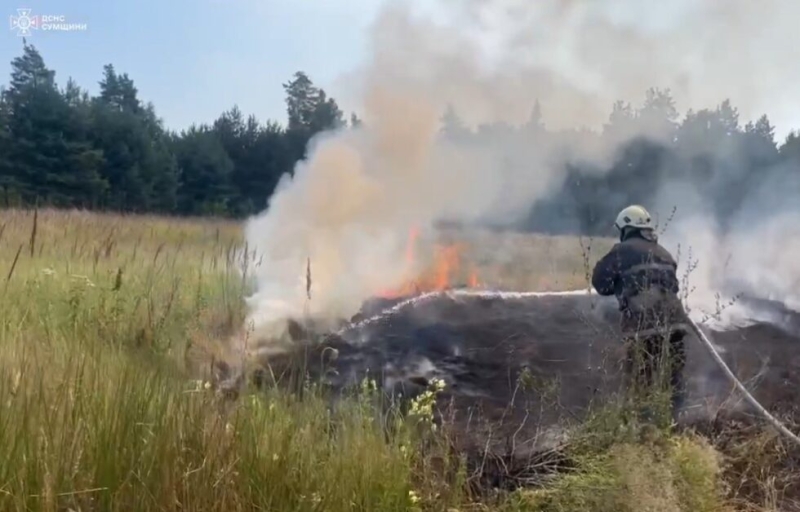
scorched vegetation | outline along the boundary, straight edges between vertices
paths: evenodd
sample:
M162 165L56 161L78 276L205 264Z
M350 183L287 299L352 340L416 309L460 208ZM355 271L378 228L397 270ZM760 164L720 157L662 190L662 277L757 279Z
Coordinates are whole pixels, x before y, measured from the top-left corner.
M401 414L397 408L378 422L378 394L369 380L333 411L308 382L302 396L272 389L230 400L216 391L207 370L224 346L219 343L242 325L243 300L249 285L240 256L240 230L235 224L223 221L101 215L73 212L8 210L0 216L0 265L3 271L0 334L0 510L367 510L676 510L707 511L724 509L723 458L710 444L697 436L671 434L668 428L643 429L623 422L620 411L603 411L583 427L563 456L570 460L561 473L524 490L499 492L482 485L465 458L448 450L447 430L431 422L435 396L444 385L436 381ZM552 242L565 249L569 242L539 239L537 251ZM770 474L748 474L748 479L770 478ZM579 267L564 275L582 275Z

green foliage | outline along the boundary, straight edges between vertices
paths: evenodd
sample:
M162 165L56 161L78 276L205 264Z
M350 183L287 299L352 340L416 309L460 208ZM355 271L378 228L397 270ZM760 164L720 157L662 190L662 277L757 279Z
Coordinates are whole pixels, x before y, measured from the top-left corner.
M259 392L247 389L232 403L208 381L210 359L236 360L227 350L241 340L244 311L242 297L249 283L241 274L241 227L227 220L186 220L158 217L8 209L0 211L0 287L0 408L0 510L124 510L469 511L725 511L719 454L700 437L676 433L661 420L655 426L638 423L640 400L603 406L573 430L564 456L573 463L535 489L472 495L466 483L473 475L448 439L448 423L434 423L434 409L445 382L434 379L428 388L403 405L388 402L369 378L333 407L308 380L301 396L274 389ZM751 441L739 455L750 486L762 482L766 464L787 459L773 433ZM554 386L527 373L520 383L550 396ZM657 418L670 416L667 395L650 397Z
M576 429L567 452L575 465L574 469L557 477L549 484L540 489L521 491L515 494L512 509L541 512L618 512L646 510L657 512L714 512L727 510L721 455L703 438L690 434L673 434L669 429L637 422L635 412L622 405L611 404L594 415Z
M295 162L304 157L308 141L319 131L346 126L335 100L313 84L308 76L299 71L287 88L289 125L286 130L274 122L260 123L252 116L245 118L236 106L208 126L192 127L179 134L166 132L152 104L143 103L132 78L118 71L110 63L104 67L98 96L92 98L70 79L62 92L56 85L55 72L47 68L42 57L35 47L25 43L22 56L13 59L10 83L0 94L0 203L8 206L47 205L59 207L77 207L125 212L153 212L196 215L206 214L244 216L263 210L281 176L292 172Z
M618 512L647 510L657 512L712 512L724 510L718 456L712 447L699 438L687 437L675 437L662 445L619 443L595 457L582 459L576 472L562 476L552 486L535 491L521 493L520 499L525 505L524 510L547 512Z
M458 507L463 499L461 486L447 487L434 466L418 450L422 434L431 434L432 402L440 384L420 397L409 420L391 409L386 422L377 421L381 397L370 380L334 408L309 383L302 399L276 390L244 394L234 404L207 381L197 382L212 355L221 356L243 321L245 279L238 273L243 264L235 249L242 246L240 227L229 221L168 220L149 216L100 215L47 209L33 212L10 209L0 212L2 282L0 329L0 510L190 510L401 511Z
M4 92L2 120L6 123L3 131L4 163L8 172L3 181L4 189L10 189L26 203L39 200L59 206L92 206L106 186L99 173L102 156L93 146L89 134L89 120L86 104L76 86L70 80L63 94L56 86L54 72L46 68L43 60L35 48L26 44L22 56L14 59L10 87Z
M191 214L201 214L206 212L224 213L226 206L224 202L227 198L229 193L228 189L229 177L233 170L234 164L220 141L210 129L202 127L198 129L193 127L182 135L174 147L182 185L179 200L179 208L182 213Z
M142 102L133 79L110 64L103 67L99 95L91 97L70 79L61 91L39 52L26 42L21 55L12 61L9 84L0 95L0 205L46 205L130 212L150 212L189 215L209 214L241 217L262 211L283 175L292 174L296 163L307 157L318 133L349 126L338 104L304 72L298 71L284 85L287 117L285 127L274 121L262 123L233 106L209 125L194 126L175 134L165 130L152 105ZM607 226L607 218L626 203L650 201L663 179L682 180L709 200L723 222L744 203L748 192L766 182L782 183L787 172L800 176L800 157L796 136L790 135L781 147L776 144L773 127L766 116L741 126L738 110L726 99L714 108L688 112L681 120L670 90L647 89L640 106L617 101L602 132L553 131L546 128L542 114L549 106L535 102L528 121L517 127L501 123L468 128L452 105L443 111L441 136L452 144L496 149L498 167L511 166L518 172L529 167L528 151L551 147L620 147L613 161L601 173L581 162L578 154L568 160L565 181L548 198L535 205L525 227L553 232L571 230L576 226L554 226L553 218L579 219L581 231L599 233ZM349 127L362 127L362 121L351 113Z
M329 418L320 401L298 403L279 395L243 401L227 414L219 415L221 403L213 391L191 386L183 356L203 343L202 332L221 334L220 319L231 318L228 324L240 324L242 284L231 249L240 237L234 226L222 224L168 224L159 219L99 218L45 211L37 215L10 210L3 213L3 248L0 252L0 267L14 271L4 276L0 325L0 400L4 412L0 417L0 510L201 510L213 509L348 510L352 500L362 509L402 510L408 499L409 469L398 446L386 445L379 429L361 420L351 409ZM20 259L15 248L32 239L33 251ZM339 425L335 436L328 431L331 422Z

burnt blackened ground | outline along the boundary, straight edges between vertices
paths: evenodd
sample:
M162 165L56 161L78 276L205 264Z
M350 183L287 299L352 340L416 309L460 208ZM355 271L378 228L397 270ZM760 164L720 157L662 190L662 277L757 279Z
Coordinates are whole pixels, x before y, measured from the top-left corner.
M442 378L447 384L437 404L454 450L466 456L472 489L479 493L543 483L573 463L564 447L565 426L581 424L589 411L621 392L621 359L624 355L618 328L619 315L614 298L575 294L540 296L478 296L455 293L436 295L411 301L377 299L366 304L359 315L336 334L311 335L296 324L292 329L294 338L314 341L298 342L296 351L263 360L269 371L260 372L260 380L285 379L280 372L291 367L302 371L287 373L324 383L334 394L360 383L364 377L374 378L385 391L409 397L423 391L432 378ZM688 399L680 423L707 436L727 456L725 475L733 496L751 503L779 502L782 510L800 510L800 450L773 433L748 407L699 341L693 336L686 339ZM758 322L726 331L706 331L726 361L760 403L799 434L800 414L800 315L761 300L757 318L769 317L774 323Z
M400 307L376 320L363 322L399 302L387 300L371 301L354 320L362 321L358 326L321 337L322 341L313 345L298 344L298 353L268 360L273 369L302 359L303 369L335 391L357 384L366 376L376 379L382 389L408 397L420 392L432 378L441 378L448 384L438 404L463 448L504 453L511 451L522 456L557 445L564 425L580 421L593 405L599 405L620 390L622 349L617 325L618 313L613 299L584 295L527 296L514 298L490 296L450 296L443 294ZM762 323L723 332L711 332L712 338L725 360L766 408L779 416L797 414L800 377L800 335L787 320L780 327ZM746 406L697 339L691 337L686 341L688 357L686 372L689 394L683 421L694 424L711 421L722 413L748 414Z

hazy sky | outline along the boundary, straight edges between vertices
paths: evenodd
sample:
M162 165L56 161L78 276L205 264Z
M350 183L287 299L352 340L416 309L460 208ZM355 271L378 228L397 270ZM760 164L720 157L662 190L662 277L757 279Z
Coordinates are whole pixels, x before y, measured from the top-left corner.
M11 60L21 53L22 39L10 26L9 16L17 16L17 8L29 8L32 15L63 15L67 23L87 23L87 31L62 32L33 30L27 40L38 48L61 86L70 75L83 87L96 93L104 64L112 63L119 72L127 72L133 78L142 99L154 102L158 113L170 128L183 128L194 122L209 122L236 103L245 114L255 114L261 121L269 118L285 122L282 84L297 70L305 70L318 85L330 87L339 75L352 69L365 56L366 30L382 0L26 0L22 2L10 0L3 3L4 28L0 30L0 61L3 67L1 83L8 83Z
M298 70L306 71L312 79L335 97L347 112L350 106L345 91L353 92L348 77L366 58L370 24L384 0L23 0L6 0L0 14L5 15L5 28L0 29L0 64L4 65L0 83L7 83L11 60L21 53L22 39L6 20L17 15L17 8L29 8L32 15L62 15L67 23L86 24L88 30L67 32L33 30L27 40L40 50L48 66L55 70L60 86L70 77L96 94L104 63L113 63L119 72L127 72L133 79L143 100L152 102L168 127L178 129L187 127L192 123L209 122L237 103L245 114L254 114L260 119L286 120L282 85ZM645 25L652 34L694 18L690 8L696 0L674 0L666 2L617 1L604 4L607 14L621 24ZM800 126L800 110L792 88L782 79L792 75L785 73L771 78L782 85L782 95L771 95L759 103L775 122L779 141L789 128ZM506 50L497 42L509 33L504 24L516 21L513 17L505 20L484 19L486 26L494 26L493 35L484 39L486 56ZM782 46L792 46L797 40L796 31L781 27L771 30L780 34L795 34ZM797 59L783 56L773 64L784 70ZM758 73L766 81L775 72L770 65ZM427 6L434 5L434 0L397 0ZM495 4L513 5L523 0L495 0ZM750 44L740 40L731 42L739 51ZM761 45L772 45L777 37L762 38ZM467 0L440 0L444 4ZM792 23L788 10L784 21ZM486 0L472 0L476 5Z

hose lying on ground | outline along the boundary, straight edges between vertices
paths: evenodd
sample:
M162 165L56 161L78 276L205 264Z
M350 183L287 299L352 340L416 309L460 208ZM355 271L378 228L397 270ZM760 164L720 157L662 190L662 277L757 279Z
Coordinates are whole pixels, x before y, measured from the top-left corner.
M736 386L743 394L748 403L752 406L774 427L782 434L796 443L800 446L800 438L789 430L778 420L769 413L749 392L730 369L715 349L713 345L706 335L702 331L691 319L688 319L691 328L708 350L717 363Z

